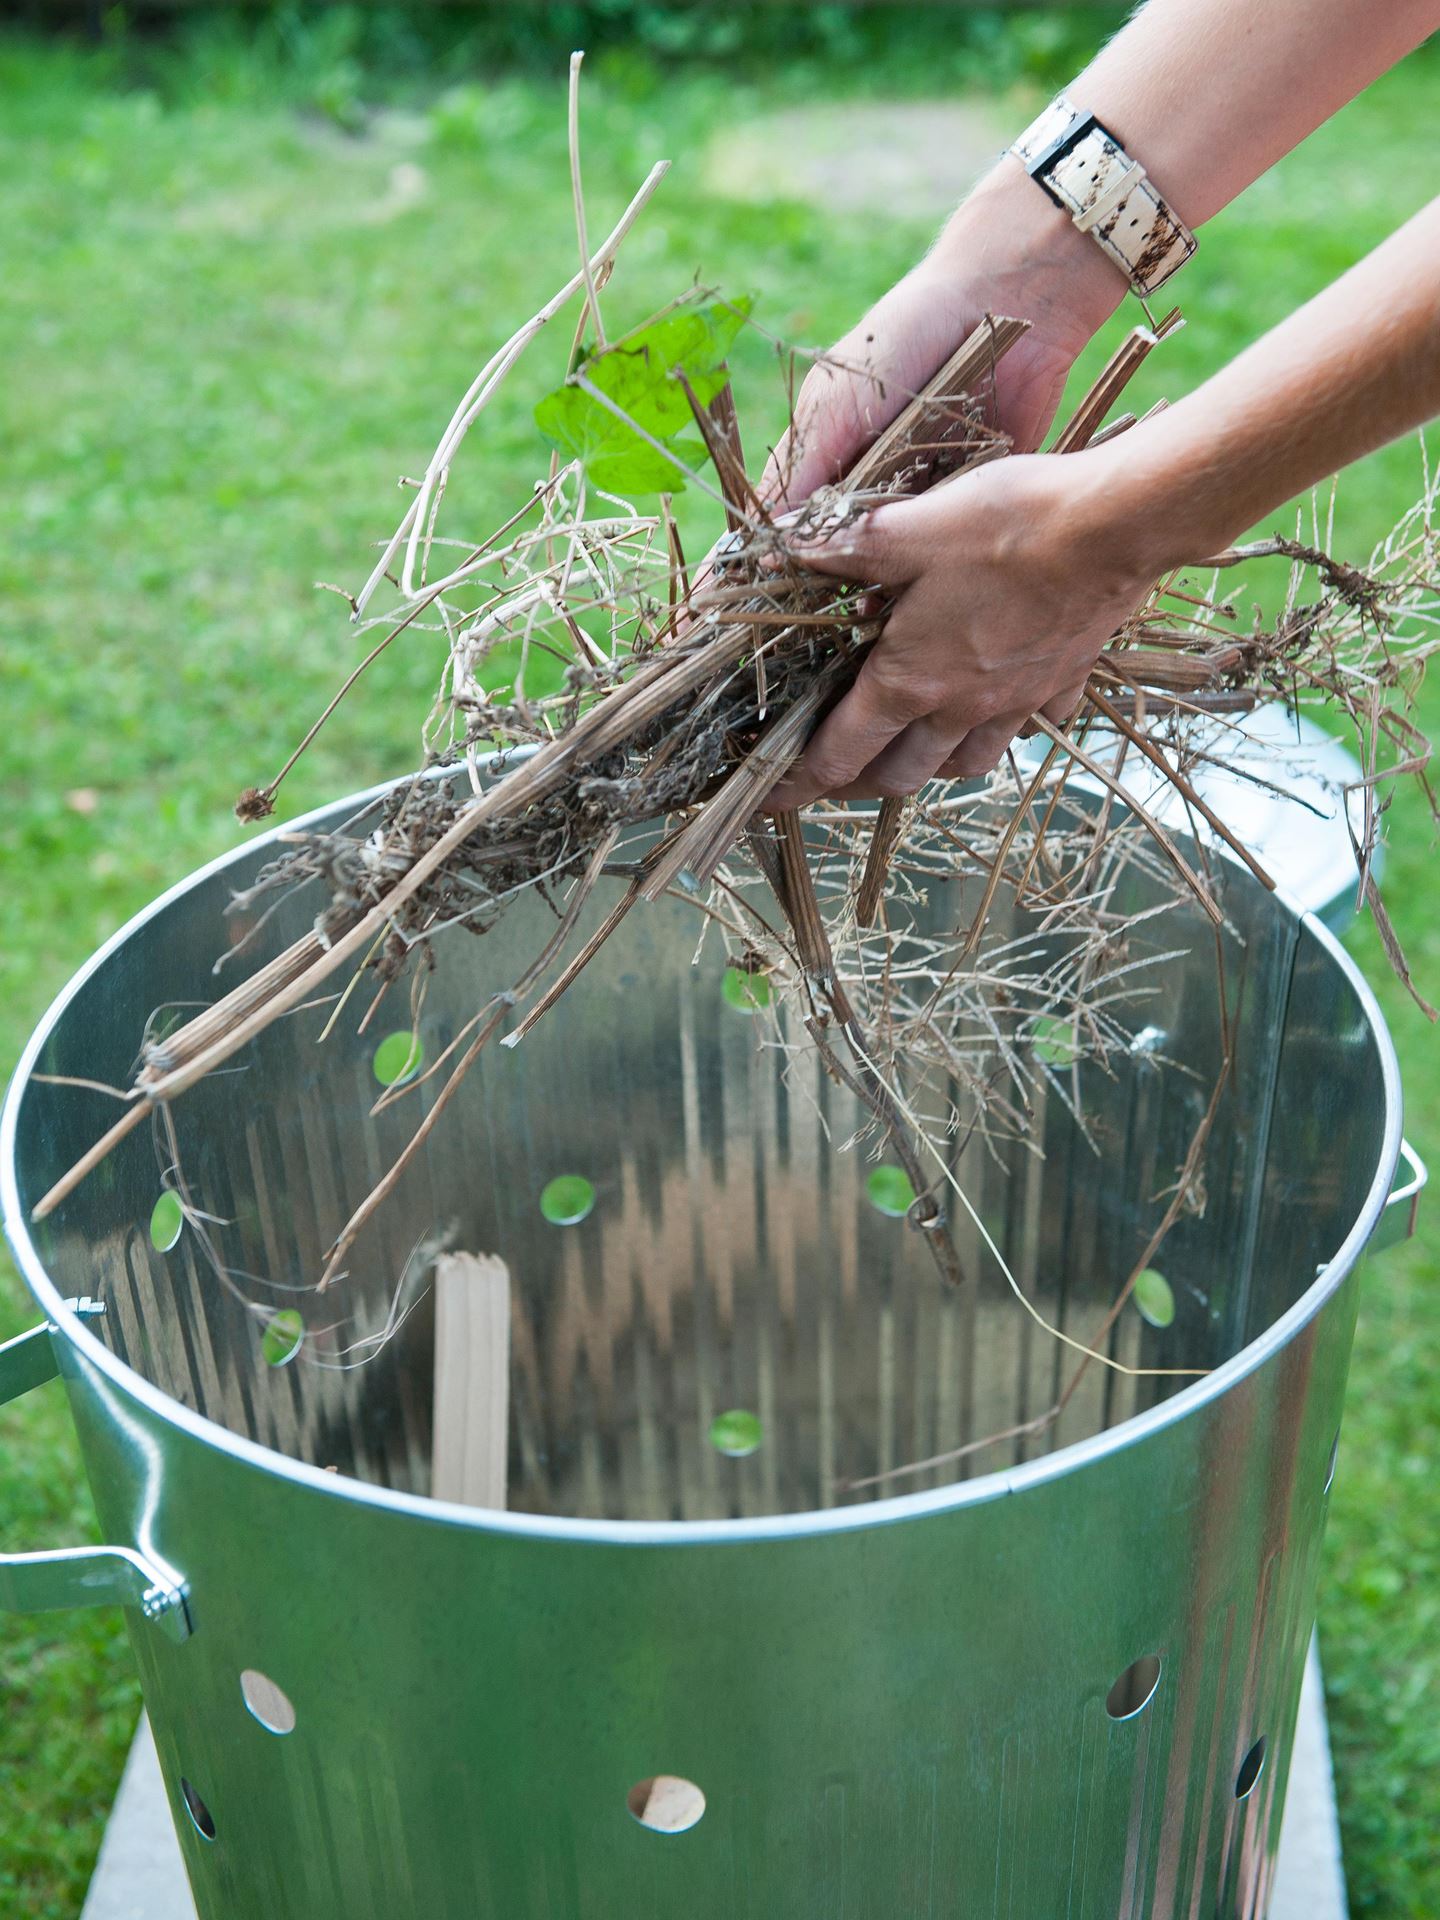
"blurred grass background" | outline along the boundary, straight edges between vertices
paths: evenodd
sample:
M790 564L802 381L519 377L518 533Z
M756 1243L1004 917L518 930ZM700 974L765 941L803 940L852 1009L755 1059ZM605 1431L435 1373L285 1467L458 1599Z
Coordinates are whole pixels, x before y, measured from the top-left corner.
M185 9L149 18L83 4L0 32L0 342L0 492L8 536L0 553L0 1062L7 1070L49 999L102 939L165 886L236 841L235 792L270 775L357 654L342 603L311 590L317 578L357 585L402 507L395 476L420 469L456 397L489 351L573 270L564 134L564 66L570 45L591 48L584 122L592 233L604 230L654 157L676 168L625 253L606 311L639 318L694 278L759 296L758 319L781 337L823 344L907 267L931 237L922 142L914 142L915 201L835 209L799 191L791 161L826 108L868 97L867 128L893 123L897 146L916 102L967 99L980 152L1001 145L1116 23L1114 10L670 8L614 0L590 7ZM1440 1913L1440 1588L1433 1504L1440 1380L1440 1231L1434 1204L1415 1244L1370 1269L1332 1514L1321 1622L1353 1909L1364 1920ZM1413 158L1432 141L1438 59L1427 48L1323 130L1212 225L1180 288L1190 325L1135 382L1138 403L1182 392L1371 247L1434 189ZM0 1912L64 1920L77 1914L139 1701L119 1619L98 1613L0 1622ZM438 665L431 635L392 648L284 789L284 814L409 768ZM93 1539L93 1516L58 1387L0 1412L0 1542L19 1549ZM494 410L464 480L477 531L506 516L543 466L529 408L560 376L569 328L537 345ZM1429 822L1412 795L1391 814L1391 908L1422 984L1440 989L1440 927ZM1440 1154L1440 1086L1433 1040L1362 926L1351 942L1381 996L1407 1067L1410 1137ZM1338 521L1341 550L1360 556L1418 492L1421 459L1412 442L1367 461L1344 479ZM736 381L752 456L783 420L783 386L763 340L742 349ZM769 177L736 187L736 140L765 126ZM18 1278L0 1271L0 1339L34 1321Z

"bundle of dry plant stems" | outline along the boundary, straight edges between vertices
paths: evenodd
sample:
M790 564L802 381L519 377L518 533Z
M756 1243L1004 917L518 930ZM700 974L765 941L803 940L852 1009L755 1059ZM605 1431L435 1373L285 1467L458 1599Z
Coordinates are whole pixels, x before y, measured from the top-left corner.
M277 779L241 797L242 817L268 814L284 773L374 659L403 631L428 626L444 636L445 674L424 734L430 770L395 788L368 840L296 837L241 904L317 881L326 895L312 931L175 1032L145 1047L123 1117L38 1206L46 1214L129 1132L231 1057L265 1026L346 982L326 1030L367 977L384 993L404 975L417 1020L436 935L459 926L482 932L518 893L538 888L556 907L555 933L522 977L488 994L453 1044L416 1080L385 1090L381 1106L438 1077L442 1085L403 1153L337 1237L317 1287L339 1280L355 1242L487 1043L519 1044L633 910L675 891L720 929L735 965L767 977L797 1031L868 1116L865 1130L906 1172L916 1197L910 1213L948 1285L963 1281L947 1222L958 1203L1005 1267L954 1172L957 1139L1027 1136L1037 1081L1050 1081L1084 1124L1075 1068L1130 1044L1124 1012L1164 953L1135 961L1111 895L1127 863L1169 876L1167 899L1197 901L1214 932L1224 1068L1162 1217L1102 1325L1085 1344L1049 1329L1082 1355L1061 1399L1025 1429L1051 1423L1092 1361L1119 1367L1100 1344L1194 1188L1228 1068L1221 902L1212 881L1205 829L1269 887L1272 879L1196 788L1198 770L1239 761L1245 743L1232 721L1265 699L1323 702L1351 722L1364 759L1363 818L1355 837L1359 889L1409 984L1372 872L1386 779L1424 775L1429 750L1408 712L1436 620L1432 487L1364 571L1333 560L1318 543L1278 538L1215 556L1208 584L1164 580L1101 652L1070 727L1033 718L1046 751L1023 772L1013 755L981 790L940 785L871 813L838 807L765 815L762 804L884 628L863 591L806 569L805 541L896 495L916 492L1007 453L990 406L994 366L1026 331L1021 318L988 318L836 486L779 526L747 476L731 386L692 411L715 478L684 472L723 507L727 531L713 562L692 580L667 499L652 513L591 485L583 462L555 459L531 498L486 540L444 539L436 526L461 444L525 349L573 297L583 298L574 342L596 341L573 380L608 350L600 300L623 242L666 171L657 165L600 247L587 244L576 115L577 58L571 77L571 153L580 271L487 362L453 416L398 527L351 606L355 622L384 630ZM1125 430L1133 415L1104 424L1134 370L1179 317L1130 334L1053 444L1060 454ZM1273 556L1290 564L1290 592L1278 621L1248 625L1218 590L1223 570ZM950 934L922 936L904 908L959 862L984 876L977 910ZM1182 845L1127 782L1127 763L1172 786L1197 832ZM1046 941L1000 937L990 922L1002 894L1036 913ZM573 944L582 907L605 874L625 883L595 932ZM565 663L559 691L527 695L527 667L557 652ZM519 646L520 664L505 704L494 694L496 648ZM1031 1043L1059 1020L1066 1037L1060 1055ZM1075 800L1077 772L1104 795L1098 806ZM368 610L388 582L399 601L384 617ZM470 782L433 778L435 767L465 766Z

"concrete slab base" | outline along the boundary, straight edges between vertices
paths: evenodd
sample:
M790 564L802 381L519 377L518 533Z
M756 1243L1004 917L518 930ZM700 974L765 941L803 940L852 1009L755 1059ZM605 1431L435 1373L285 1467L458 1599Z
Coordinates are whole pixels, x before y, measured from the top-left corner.
M142 1717L104 1840L81 1920L196 1920L148 1723ZM1348 1920L1330 1754L1317 1655L1312 1642L1302 1696L1274 1890L1268 1920Z
M1312 1637L1301 1696L1289 1783L1268 1920L1349 1920L1332 1764L1317 1644Z
M81 1920L195 1920L195 1911L148 1720L142 1715L107 1826Z

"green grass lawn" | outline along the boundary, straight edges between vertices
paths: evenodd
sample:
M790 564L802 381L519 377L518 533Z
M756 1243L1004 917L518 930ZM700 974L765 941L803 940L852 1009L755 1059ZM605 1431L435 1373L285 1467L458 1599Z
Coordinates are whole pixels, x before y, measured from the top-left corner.
M363 75L301 106L232 54L186 65L156 61L142 86L116 55L0 39L0 450L6 536L0 555L0 859L0 1065L8 1067L50 998L101 939L162 888L237 839L233 796L274 770L357 652L341 603L312 591L317 578L357 585L399 509L396 475L419 470L457 395L490 349L572 271L562 69L443 96L419 83L387 113L360 118ZM1440 1208L1415 1245L1370 1270L1334 1502L1323 1630L1354 1912L1378 1920L1440 1913L1440 1585L1432 1487L1440 1412ZM910 262L930 234L899 213L835 216L786 199L780 154L773 202L736 204L718 193L714 143L746 116L858 84L838 59L748 79L720 69L671 72L657 89L650 61L615 52L590 81L587 153L592 233L614 216L653 157L671 155L675 170L623 261L608 308L638 317L700 275L730 291L753 290L767 328L807 342L829 339ZM1370 247L1434 190L1414 156L1432 144L1437 61L1422 55L1328 127L1211 228L1181 287L1190 326L1135 383L1140 400L1181 392ZM0 1622L0 1912L62 1920L76 1914L139 1701L117 1617L95 1614ZM438 664L430 635L392 647L286 788L287 813L410 767ZM93 1538L88 1499L58 1388L0 1412L0 1542L17 1549ZM539 470L529 405L561 373L568 319L498 403L467 481L477 530L507 515ZM1388 889L1421 982L1440 993L1440 930L1429 825L1410 796L1393 813ZM1431 1031L1391 981L1372 935L1354 936L1407 1063L1410 1137L1440 1155L1440 1081ZM1346 551L1364 551L1418 490L1414 445L1370 460L1345 480L1338 523ZM759 339L744 347L737 377L752 453L780 422L781 387ZM974 64L867 60L870 92L954 91ZM34 1312L10 1269L0 1273L0 1338L33 1322ZM988 105L1001 124L1023 125L1041 90L1026 83Z

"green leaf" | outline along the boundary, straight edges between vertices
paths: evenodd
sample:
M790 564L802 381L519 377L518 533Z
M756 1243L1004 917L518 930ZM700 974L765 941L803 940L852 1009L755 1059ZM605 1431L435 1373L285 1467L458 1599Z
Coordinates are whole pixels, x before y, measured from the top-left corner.
M636 330L584 360L563 386L540 401L535 410L536 426L559 451L582 460L594 485L623 493L684 490L684 476L679 464L697 471L708 458L677 370L683 372L699 403L707 406L728 384L724 360L752 305L746 299L680 308Z

